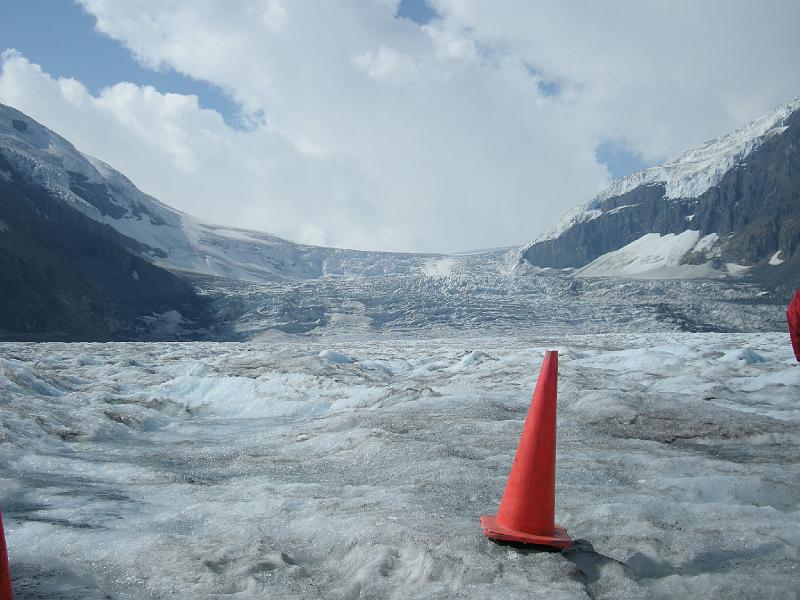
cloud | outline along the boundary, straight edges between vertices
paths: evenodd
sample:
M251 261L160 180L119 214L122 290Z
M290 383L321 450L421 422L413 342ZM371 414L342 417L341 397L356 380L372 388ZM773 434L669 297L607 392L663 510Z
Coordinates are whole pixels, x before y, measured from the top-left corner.
M566 87L577 118L603 138L624 139L647 160L662 160L676 155L689 147L742 125L800 93L800 73L796 58L800 53L800 39L795 28L800 19L800 4L794 0L751 2L740 0L675 0L665 1L615 0L607 2L516 0L488 3L478 0L431 0L452 30L467 32L474 41L519 57L543 76Z
M371 78L377 81L394 81L398 83L404 83L412 80L418 68L411 57L401 54L392 49L382 45L377 51L369 51L354 57L353 64L365 71Z
M217 112L200 108L196 97L177 94L163 94L151 87L121 83L105 89L95 97L79 82L67 78L54 79L16 52L4 52L0 74L0 101L19 108L73 142L84 152L100 158L121 170L142 189L175 207L216 223L267 229L266 224L279 225L286 236L326 244L326 227L313 227L328 218L330 227L347 229L346 215L319 209L319 198L323 190L328 198L342 192L337 188L340 177L347 177L348 165L311 160L290 141L263 126L249 131L231 130ZM269 202L274 197L284 198L283 202Z
M164 0L81 0L100 31L120 41L149 68L168 68L221 87L239 103L251 129L231 130L216 112L200 109L195 98L121 83L92 96L78 81L54 79L20 55L5 54L0 82L0 101L14 105L130 176L141 188L168 203L207 220L260 229L305 242L374 249L447 251L522 243L548 227L567 209L587 199L608 183L608 172L595 156L598 145L613 139L646 160L664 160L693 144L736 127L800 91L800 74L792 63L800 48L789 24L798 10L796 2L613 3L435 0L438 17L423 27L395 16L397 0L256 0L246 3Z

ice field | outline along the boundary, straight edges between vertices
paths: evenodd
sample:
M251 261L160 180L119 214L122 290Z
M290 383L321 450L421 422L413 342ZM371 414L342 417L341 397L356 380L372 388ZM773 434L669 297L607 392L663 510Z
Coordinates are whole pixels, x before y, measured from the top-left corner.
M784 333L623 333L549 335L450 335L446 337L292 336L251 343L0 344L0 490L17 598L676 598L797 598L800 591L800 373ZM494 544L480 535L479 515L496 512L545 348L560 351L558 464L556 517L579 542L571 551L547 552Z

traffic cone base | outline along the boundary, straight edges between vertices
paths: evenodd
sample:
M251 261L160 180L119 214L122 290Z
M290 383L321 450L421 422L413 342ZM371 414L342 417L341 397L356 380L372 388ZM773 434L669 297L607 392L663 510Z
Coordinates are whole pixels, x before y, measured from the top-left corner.
M495 516L485 515L480 518L480 522L484 536L490 539L500 541L516 542L526 544L546 546L558 548L565 548L571 546L572 541L568 535L566 529L555 524L550 535L537 535L520 531L509 529L497 524Z

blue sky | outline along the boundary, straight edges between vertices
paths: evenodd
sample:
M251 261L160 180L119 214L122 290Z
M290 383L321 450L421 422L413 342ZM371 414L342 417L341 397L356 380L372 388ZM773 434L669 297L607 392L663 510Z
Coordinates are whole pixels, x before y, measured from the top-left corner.
M615 140L607 140L596 147L596 153L597 159L607 167L613 179L618 179L628 174L645 168L654 164L643 161L638 155L634 153L622 142Z
M224 91L211 84L184 76L171 69L155 71L142 67L124 46L95 30L95 19L71 0L5 0L3 11L7 18L0 19L0 49L15 48L32 62L41 65L45 71L56 77L68 77L80 80L94 95L103 88L123 81L152 86L162 92L197 95L201 107L217 110L231 127L241 126L236 104ZM597 159L605 164L614 179L648 166L621 142L609 140L597 147ZM437 17L436 11L424 0L402 0L397 14L423 25ZM558 84L546 82L539 87L548 95L558 94Z
M231 126L236 124L237 105L221 90L215 86L180 75L173 70L155 71L141 67L128 50L117 42L94 30L95 19L83 11L81 7L70 0L3 0L3 17L0 21L0 49L14 48L55 77L68 77L80 80L93 94L107 86L126 81L142 85L151 85L160 91L196 95L202 107L217 110Z
M94 94L105 87L123 81L144 85L151 85L160 91L196 95L202 108L213 109L220 113L229 125L238 127L237 104L216 86L184 76L171 69L155 71L143 67L135 60L130 51L114 40L95 30L95 19L72 0L4 0L3 17L0 21L0 49L15 48L31 61L42 66L45 71L56 77L70 77L80 81ZM423 25L437 15L424 0L402 0L397 14Z
M407 18L419 24L423 25L429 22L437 16L436 11L424 0L401 0L400 5L397 12L398 16Z

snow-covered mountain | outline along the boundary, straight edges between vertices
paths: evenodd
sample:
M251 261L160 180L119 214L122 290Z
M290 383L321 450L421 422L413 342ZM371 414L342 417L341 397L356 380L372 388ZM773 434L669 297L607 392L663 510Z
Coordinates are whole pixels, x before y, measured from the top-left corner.
M300 245L268 234L207 224L165 205L137 189L131 181L101 161L85 155L61 137L13 108L0 105L0 290L0 339L248 339L272 330L294 334L360 328L481 327L489 321L513 328L532 320L541 328L548 312L576 319L575 307L549 303L552 298L602 296L616 308L632 293L639 304L633 308L641 322L693 330L726 330L727 306L712 306L721 288L666 287L656 282L596 286L564 277L507 277L514 261L544 267L574 267L576 277L616 276L623 278L706 278L740 271L736 264L755 264L778 280L800 261L799 189L800 98L770 117L666 165L623 180L585 207L562 230L519 251L498 250L481 254L454 256L367 252ZM663 305L666 292L695 298L703 307L697 314L685 315L680 306ZM599 310L603 318L580 317L584 329L590 321L602 330L613 322L612 312ZM752 299L759 291L736 287L735 298ZM670 197L668 189L689 190L698 197Z
M367 252L309 246L290 242L269 234L206 223L166 205L139 190L129 179L105 163L82 153L66 140L15 109L0 104L0 154L9 166L0 175L8 182L20 181L41 186L54 194L68 205L95 221L108 225L121 234L138 242L140 255L155 265L175 270L249 281L263 281L278 278L310 278L326 276L367 276L420 270L432 257L418 254Z
M0 305L0 339L67 340L185 339L199 336L210 321L209 299L198 294L185 280L143 258L147 248L135 240L122 235L111 227L88 217L63 199L56 188L36 180L36 170L22 178L19 164L11 161L20 156L3 151L0 155ZM24 128L23 121L13 120L15 127Z
M702 276L736 269L735 265L755 266L767 277L770 267L782 267L773 271L786 271L796 267L800 240L800 100L799 96L731 134L693 148L670 162L632 174L616 182L588 202L566 213L557 225L522 249L519 254L520 260L539 267L582 268L582 274L621 276ZM641 261L642 250L653 257L654 243L670 255L668 271L663 269L667 255L662 253L657 260ZM688 231L696 233L681 237L680 256L674 256L673 239ZM616 257L588 266L611 251ZM695 247L684 244L691 237L702 245ZM709 269L693 268L711 262ZM687 263L690 269L672 269Z
M209 224L172 208L139 190L128 178L101 161L80 152L71 143L15 109L0 104L0 288L7 292L0 298L0 339L183 339L187 337L228 335L210 332L217 322L207 310L212 296L207 285L198 292L196 276L218 276L228 281L211 286L239 288L245 281L287 288L306 280L370 279L399 276L440 279L452 275L504 269L506 249L461 256L356 251L298 244L264 233ZM217 306L217 313L231 314L239 300L234 298L224 309Z

